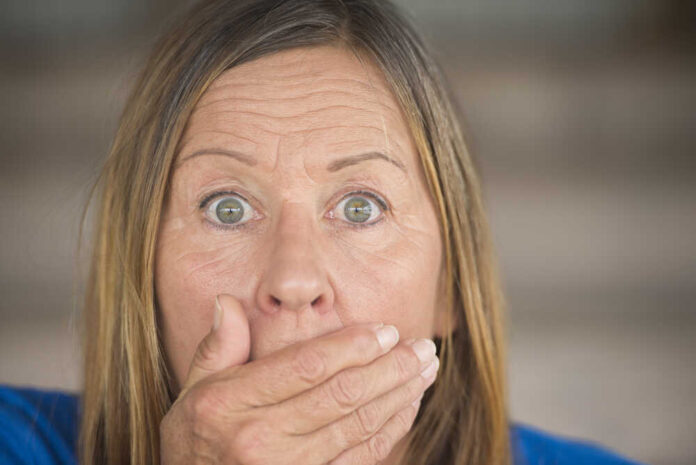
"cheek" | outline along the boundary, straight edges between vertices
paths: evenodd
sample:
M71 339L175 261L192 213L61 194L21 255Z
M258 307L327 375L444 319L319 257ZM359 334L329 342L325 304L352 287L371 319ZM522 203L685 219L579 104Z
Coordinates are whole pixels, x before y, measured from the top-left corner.
M210 330L214 317L216 295L230 289L244 289L240 286L249 285L248 280L243 280L240 268L231 264L240 263L239 257L245 253L246 248L236 246L228 240L223 244L208 243L191 232L191 228L176 228L171 226L161 230L159 236L155 267L155 283L156 295L161 318L163 342L169 363L179 384L185 379L192 355L200 342Z
M341 280L336 283L337 291L337 311L346 311L341 320L347 324L351 322L380 320L397 326L403 339L413 337L432 337L433 325L441 253L438 233L429 228L403 223L392 225L387 233L380 235L381 241L368 245L359 241L343 239L338 241L338 247L341 251L341 268L336 271Z

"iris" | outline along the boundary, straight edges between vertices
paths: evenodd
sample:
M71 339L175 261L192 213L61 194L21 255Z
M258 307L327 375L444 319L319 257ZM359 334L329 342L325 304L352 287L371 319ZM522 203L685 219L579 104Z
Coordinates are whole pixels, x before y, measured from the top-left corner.
M216 207L216 214L222 223L229 224L235 223L243 217L244 211L242 204L237 198L229 197L221 200Z
M365 199L361 197L353 197L348 199L344 208L344 214L349 220L361 223L369 219L371 214L372 208L369 202Z

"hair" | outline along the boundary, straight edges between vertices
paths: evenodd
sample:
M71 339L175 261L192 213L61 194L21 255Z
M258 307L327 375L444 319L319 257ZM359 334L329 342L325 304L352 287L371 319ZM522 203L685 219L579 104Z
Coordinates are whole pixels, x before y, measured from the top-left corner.
M384 74L406 117L437 212L445 256L444 269L445 301L448 325L437 345L441 363L439 378L426 394L409 436L405 464L503 464L511 462L504 365L503 300L475 162L466 148L450 94L441 71L409 21L390 2L377 0L205 0L193 6L162 35L142 70L125 105L112 146L89 196L99 193L83 313L84 389L82 397L79 452L81 463L118 464L159 464L159 424L174 400L159 330L153 271L160 212L168 194L170 173L179 141L193 107L212 81L227 69L271 53L297 47L332 44L349 47L356 55L372 59ZM90 202L83 212L82 226Z

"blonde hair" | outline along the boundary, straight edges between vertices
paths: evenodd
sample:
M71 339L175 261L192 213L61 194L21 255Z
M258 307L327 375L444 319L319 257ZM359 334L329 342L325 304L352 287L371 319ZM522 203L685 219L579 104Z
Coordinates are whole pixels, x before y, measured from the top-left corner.
M91 194L98 192L97 214L84 311L84 386L79 451L81 463L120 464L159 464L159 423L174 401L160 336L154 289L154 263L156 235L178 141L194 105L213 80L225 70L264 55L289 48L325 44L343 44L376 62L389 82L403 110L419 153L428 186L438 211L445 256L445 304L454 328L446 329L438 348L441 361L440 377L428 392L409 436L409 448L404 459L409 464L509 464L510 452L504 371L503 304L477 171L465 145L441 72L408 21L389 2L376 0L209 0L197 4L162 36L142 71L125 106L113 144Z

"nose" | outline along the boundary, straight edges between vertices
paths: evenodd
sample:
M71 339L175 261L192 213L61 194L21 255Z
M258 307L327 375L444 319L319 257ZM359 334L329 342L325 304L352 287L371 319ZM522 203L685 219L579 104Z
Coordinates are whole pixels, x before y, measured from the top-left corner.
M333 304L333 292L330 286L322 255L317 246L317 229L312 221L311 215L306 214L307 207L299 204L286 204L276 225L268 240L270 251L267 264L258 291L257 302L262 312L273 313L281 310L300 311L308 307L321 314L328 312Z

